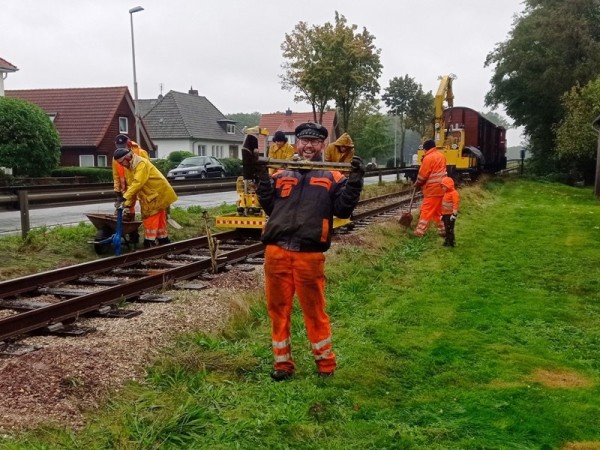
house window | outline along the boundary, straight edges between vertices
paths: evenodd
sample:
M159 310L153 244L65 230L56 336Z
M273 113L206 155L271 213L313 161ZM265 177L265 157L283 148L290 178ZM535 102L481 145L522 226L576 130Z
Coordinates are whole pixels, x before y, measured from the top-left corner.
M126 117L119 117L119 133L127 134L129 132L128 127L128 118Z
M227 134L235 134L235 125L233 124L227 124Z
M94 155L80 155L79 158L79 166L82 167L93 167L95 166Z
M198 145L198 155L201 156L206 156L206 145Z
M98 167L106 167L107 165L107 156L105 155L98 155L97 158L98 163Z

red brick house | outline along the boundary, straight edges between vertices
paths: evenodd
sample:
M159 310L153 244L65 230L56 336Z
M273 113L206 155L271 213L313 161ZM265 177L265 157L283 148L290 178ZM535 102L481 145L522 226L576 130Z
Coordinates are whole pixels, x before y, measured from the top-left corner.
M269 134L266 141L264 136L259 136L259 149L262 153L271 142L272 138L276 131L281 131L285 133L290 144L295 145L295 139L294 130L299 124L307 122L314 122L314 116L312 112L293 112L289 109L284 113L280 113L262 114L259 126L268 130ZM338 138L339 132L339 128L337 116L337 112L335 111L327 111L323 113L322 125L327 128L329 135L326 144L334 141Z
M114 139L117 134L124 133L135 139L136 133L135 127L134 102L127 87L103 87L99 88L39 89L27 90L5 90L6 96L24 99L36 105L46 112L53 122L59 134L61 145L61 166L110 166L115 148ZM141 121L140 137L142 147L148 150L151 157L155 156L156 150L144 125Z

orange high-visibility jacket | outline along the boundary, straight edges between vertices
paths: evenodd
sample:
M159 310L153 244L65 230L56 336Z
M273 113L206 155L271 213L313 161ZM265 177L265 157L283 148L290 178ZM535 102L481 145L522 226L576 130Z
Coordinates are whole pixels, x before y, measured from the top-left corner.
M113 173L113 177L114 191L124 193L127 189L127 180L126 171L125 167L121 165L113 158L112 165ZM146 150L142 149L136 142L130 141L133 153L144 158L149 159L149 156Z
M417 187L422 187L423 195L425 197L443 197L444 193L441 184L442 179L446 176L446 157L438 151L436 147L434 147L426 152L420 167L415 185Z
M441 184L447 188L442 201L442 215L457 214L458 212L460 197L458 191L454 187L454 180L449 177L444 177Z

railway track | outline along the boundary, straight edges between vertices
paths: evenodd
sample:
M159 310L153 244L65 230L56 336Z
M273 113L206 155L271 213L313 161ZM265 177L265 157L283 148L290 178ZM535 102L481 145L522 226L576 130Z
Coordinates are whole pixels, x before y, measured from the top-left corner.
M6 281L0 283L0 308L10 315L0 319L0 354L20 354L15 340L31 332L76 335L84 334L87 330L77 327L76 322L78 317L91 314L103 317L132 317L140 312L119 308L123 303L141 301L166 302L170 300L156 292L173 287L193 290L197 284L193 280L237 263L261 264L264 247L256 233L250 235L247 230L236 230L196 238L98 260ZM394 214L408 199L407 191L372 198L361 201L346 232L375 216Z

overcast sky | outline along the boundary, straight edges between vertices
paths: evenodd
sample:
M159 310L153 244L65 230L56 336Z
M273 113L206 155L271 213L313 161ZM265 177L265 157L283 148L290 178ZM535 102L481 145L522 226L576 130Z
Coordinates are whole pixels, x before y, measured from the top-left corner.
M361 0L306 0L302 1L250 0L3 0L0 4L0 56L19 68L18 72L9 74L4 84L6 90L17 89L128 86L134 96L130 18L129 9L141 5L145 10L133 14L138 93L139 98L153 98L170 90L186 92L192 87L205 96L224 114L243 112L309 111L309 104L294 104L293 93L282 90L279 76L283 60L281 46L286 32L290 33L299 21L320 25L334 21L335 10L345 16L348 22L366 28L375 38L375 44L381 51L383 70L380 82L381 94L391 78L408 74L427 91L437 91L439 74L455 73L457 77L454 83L455 106L466 106L484 112L484 96L489 90L492 70L484 67L485 58L495 45L506 40L516 14L523 12L522 0ZM521 135L515 130L508 133L508 146L518 145Z

